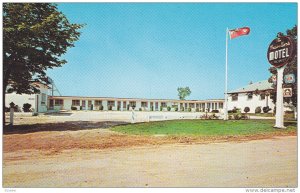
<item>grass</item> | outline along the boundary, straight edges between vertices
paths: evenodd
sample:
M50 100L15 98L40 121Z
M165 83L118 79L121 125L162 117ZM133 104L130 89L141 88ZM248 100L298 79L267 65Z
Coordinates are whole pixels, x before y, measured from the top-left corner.
M221 120L173 120L171 121L165 121L145 123L130 124L126 125L112 127L111 130L119 132L126 134L137 135L155 135L186 136L230 136L247 135L266 134L274 132L287 132L285 133L294 132L297 130L297 122L293 121L285 122L287 129L279 129L273 128L274 124L274 120L231 120L227 121Z

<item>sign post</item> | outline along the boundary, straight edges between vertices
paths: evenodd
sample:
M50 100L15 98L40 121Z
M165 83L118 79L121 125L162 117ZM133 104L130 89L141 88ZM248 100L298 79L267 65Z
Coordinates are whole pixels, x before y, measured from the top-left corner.
M285 128L284 125L284 111L283 94L283 90L282 86L283 82L283 74L285 67L284 65L283 67L279 68L277 68L277 92L276 99L277 97L276 106L276 117L275 126L273 127L280 128Z
M274 128L285 128L284 125L284 112L283 91L283 73L286 66L293 58L294 56L295 44L293 40L288 36L280 36L280 35L275 39L273 40L269 46L267 54L267 57L270 64L274 66L277 70L277 84L276 105L276 115L275 117L276 119Z

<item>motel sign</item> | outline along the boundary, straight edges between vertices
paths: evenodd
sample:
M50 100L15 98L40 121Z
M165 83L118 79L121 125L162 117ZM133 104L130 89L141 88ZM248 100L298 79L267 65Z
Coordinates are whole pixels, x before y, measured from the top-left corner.
M282 87L283 83L283 73L285 68L287 64L293 60L295 53L296 46L292 38L288 36L284 36L280 35L278 37L273 40L269 46L267 53L267 56L269 63L277 69L277 76L276 80L277 82L277 90L276 99L277 97L276 106L276 115L275 126L273 127L280 128L285 128L284 125L284 110L283 101L283 97L291 97L292 95L292 90L288 88L283 89ZM288 79L291 81L291 77Z
M292 39L288 36L281 36L273 40L269 47L267 54L268 60L270 64L277 68L279 68L285 65L293 59L293 54L295 49L295 45Z

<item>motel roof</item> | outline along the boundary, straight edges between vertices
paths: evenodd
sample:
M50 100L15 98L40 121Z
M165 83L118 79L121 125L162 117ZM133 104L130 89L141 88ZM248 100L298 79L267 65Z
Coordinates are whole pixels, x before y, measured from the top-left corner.
M269 83L268 80L264 80L262 81L256 82L245 86L241 88L228 92L229 93L239 93L252 92L256 90L262 91L265 90L269 90L273 89L272 84L273 83Z
M70 98L74 100L78 99L82 99L86 98L87 99L104 100L112 100L129 101L151 101L151 102L155 101L170 102L168 101L177 102L204 102L208 101L215 102L221 102L225 100L223 99L216 99L198 100L187 100L169 99L155 99L137 98L126 98L108 97L97 97L79 96L50 96L50 98L59 99L68 99Z

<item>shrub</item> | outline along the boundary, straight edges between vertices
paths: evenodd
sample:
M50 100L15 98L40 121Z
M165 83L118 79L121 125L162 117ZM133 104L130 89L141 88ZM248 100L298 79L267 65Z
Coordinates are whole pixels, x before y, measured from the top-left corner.
M154 107L152 106L151 105L150 110L153 111Z
M163 107L161 105L160 107L160 111L162 111Z
M10 112L10 108L9 107L5 107L5 112Z
M81 111L83 109L81 105L80 108Z
M73 106L72 105L71 110L77 110L77 107Z
M175 111L178 111L178 107L175 107Z
M182 107L181 106L180 111L184 111L184 107Z
M235 106L233 110L232 108L232 113L237 113L237 109L238 110Z
M246 113L250 112L250 108L249 107L245 107L244 110L245 114Z
M261 111L261 107L256 107L255 112L256 114L261 113L262 109Z
M219 113L219 110L212 110L212 113Z
M267 113L272 109L268 107L270 106L265 106L267 107L263 107L263 112L265 113Z
M168 105L167 110L170 111L171 109L170 105L169 107Z
M14 108L15 106L16 105L12 102L8 105L10 105L10 108Z
M241 119L241 115L239 114L235 114L234 117L235 120L240 120Z
M188 108L188 112L191 112L191 108Z
M118 104L117 109L119 112L121 108Z
M104 107L101 105L99 106L99 110L103 110Z
M142 111L142 108L139 108L139 111Z
M108 110L112 110L112 106L110 104L108 107Z
M24 103L23 106L23 108L22 108L24 112L30 112L31 104L27 103Z

